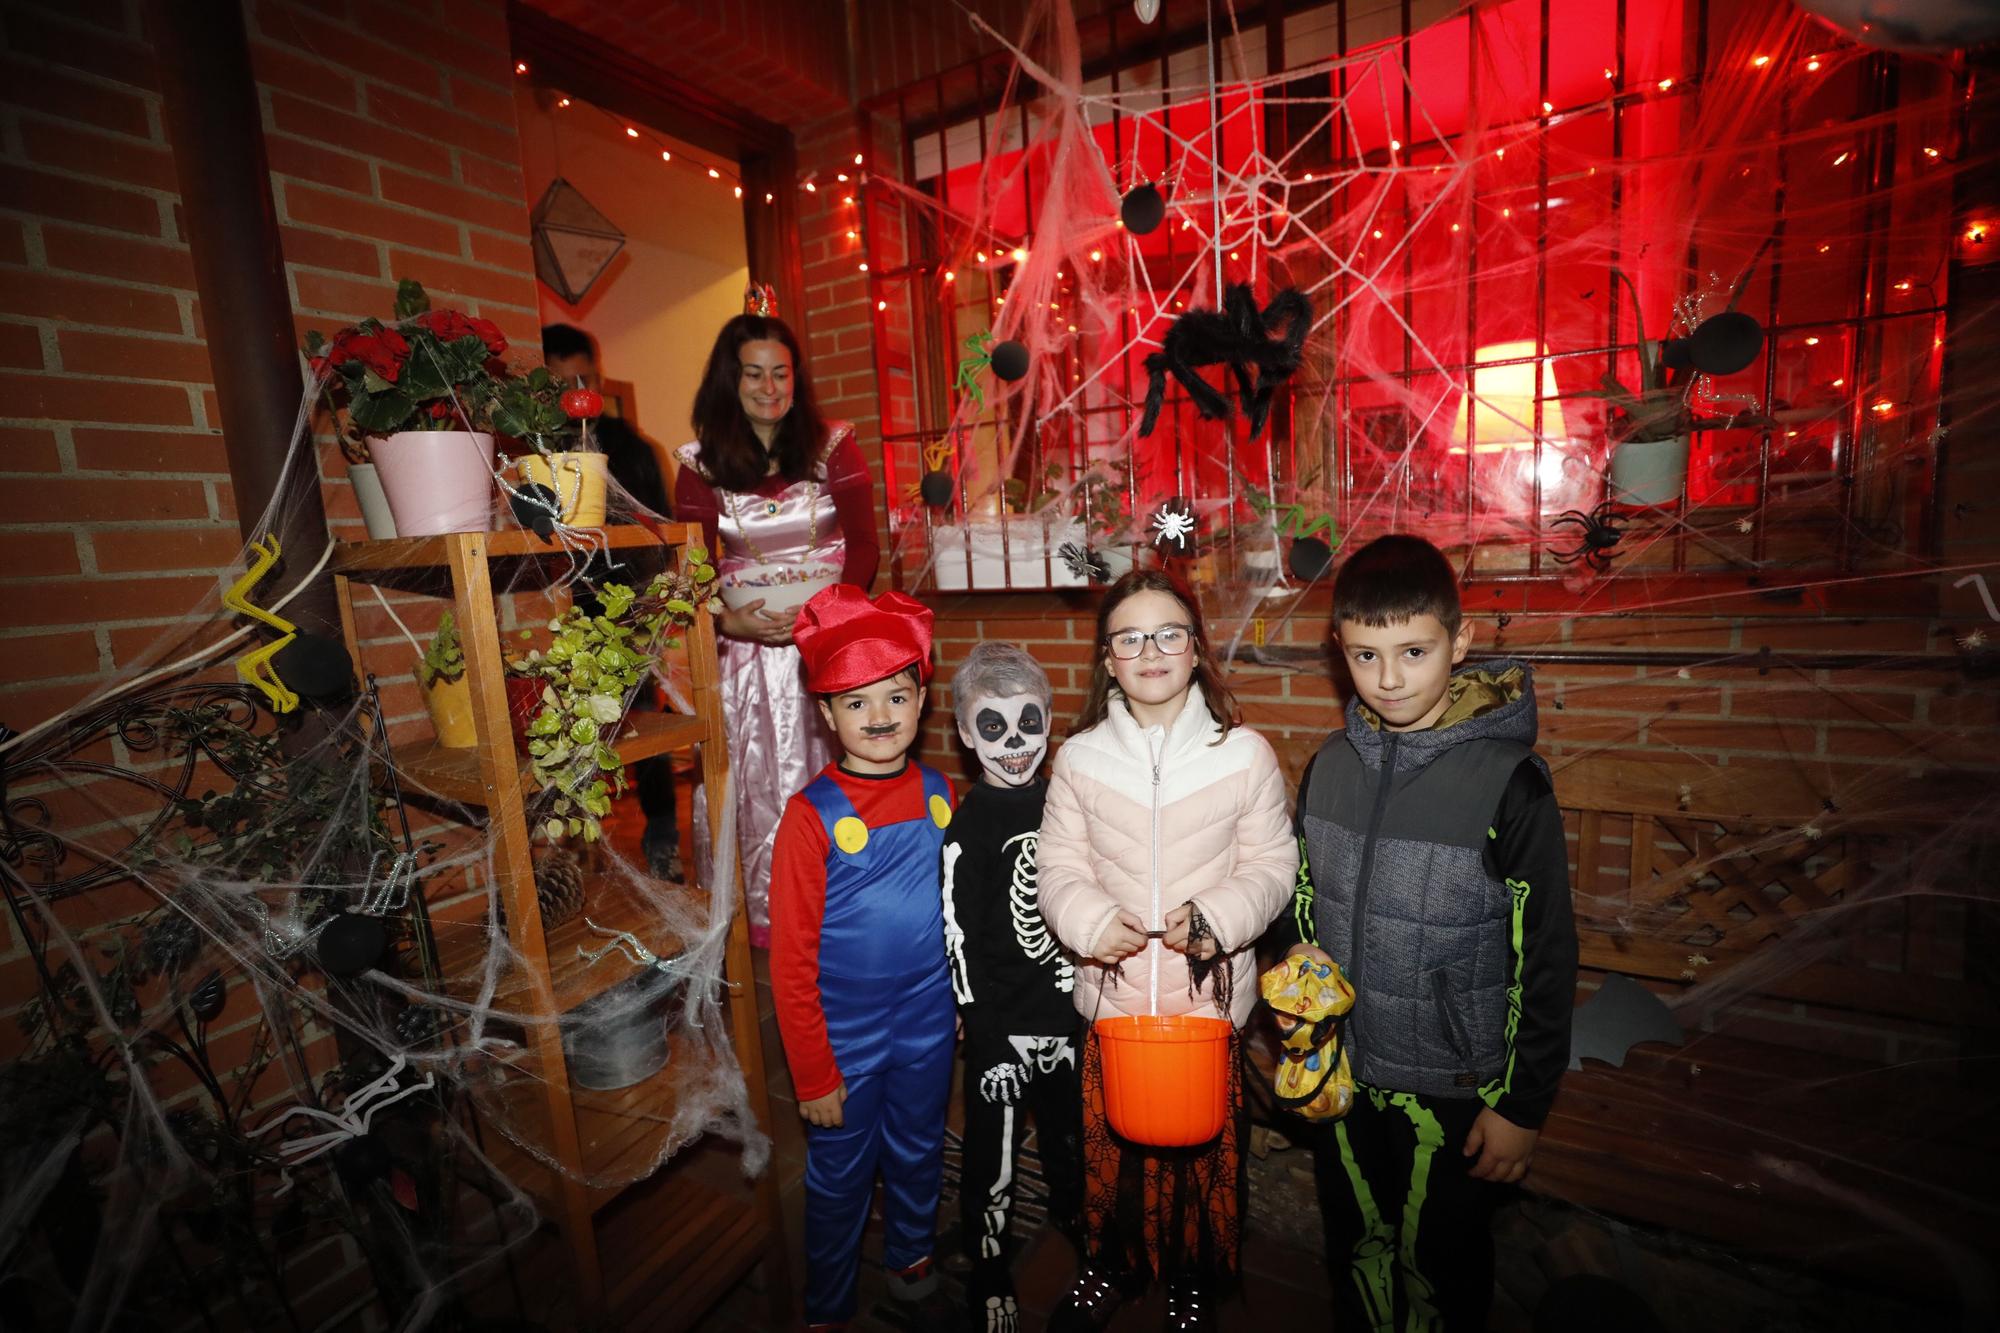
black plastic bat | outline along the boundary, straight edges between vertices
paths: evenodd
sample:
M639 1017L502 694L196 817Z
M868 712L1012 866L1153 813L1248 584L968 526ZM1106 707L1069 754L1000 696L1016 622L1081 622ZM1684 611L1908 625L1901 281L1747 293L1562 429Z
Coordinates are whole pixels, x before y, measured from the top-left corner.
M1569 1069L1579 1069L1585 1056L1621 1068L1631 1047L1642 1042L1662 1042L1676 1046L1683 1044L1683 1032L1673 1014L1657 996L1626 975L1611 973L1593 996L1574 1012Z

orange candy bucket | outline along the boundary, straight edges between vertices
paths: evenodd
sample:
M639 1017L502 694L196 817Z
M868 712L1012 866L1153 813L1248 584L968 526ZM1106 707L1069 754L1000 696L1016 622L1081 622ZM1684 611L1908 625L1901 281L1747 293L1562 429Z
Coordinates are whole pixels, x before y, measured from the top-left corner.
M1228 1059L1231 1024L1225 1019L1196 1016L1136 1016L1105 1017L1094 1024L1103 1066L1103 1089L1107 1116L1114 1131L1132 1142L1158 1147L1181 1147L1207 1143L1221 1133L1228 1107Z

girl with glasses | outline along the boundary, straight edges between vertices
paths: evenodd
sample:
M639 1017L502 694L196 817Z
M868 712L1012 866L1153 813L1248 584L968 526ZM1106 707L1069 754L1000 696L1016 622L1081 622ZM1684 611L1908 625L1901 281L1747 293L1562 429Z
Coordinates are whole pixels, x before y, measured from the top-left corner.
M1224 1018L1240 1029L1257 998L1254 943L1289 901L1299 864L1285 785L1270 744L1240 723L1237 707L1208 648L1198 603L1182 583L1162 571L1129 572L1106 592L1098 618L1099 655L1077 729L1054 760L1039 841L1039 896L1044 917L1056 937L1079 956L1074 1001L1086 1020L1150 1013ZM1167 1329L1209 1328L1212 1301L1236 1279L1243 1198L1241 1145L1245 1127L1238 1035L1231 1036L1230 1109L1218 1138L1191 1148L1155 1149L1120 1139L1106 1120L1100 1047L1094 1034L1086 1038L1084 1058L1085 1265L1049 1327L1056 1332L1104 1328L1121 1300L1159 1279L1168 1283Z

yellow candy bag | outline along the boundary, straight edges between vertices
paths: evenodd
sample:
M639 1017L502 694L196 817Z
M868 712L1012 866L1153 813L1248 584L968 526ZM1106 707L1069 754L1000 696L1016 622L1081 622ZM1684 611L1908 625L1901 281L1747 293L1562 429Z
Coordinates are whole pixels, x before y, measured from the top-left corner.
M1344 1116L1353 1103L1354 1085L1345 1043L1345 1016L1353 1006L1356 994L1337 964L1322 963L1303 955L1291 957L1261 974L1260 989L1263 1000L1277 1013L1283 1041L1275 1078L1275 1096L1280 1105L1309 1121L1332 1120Z

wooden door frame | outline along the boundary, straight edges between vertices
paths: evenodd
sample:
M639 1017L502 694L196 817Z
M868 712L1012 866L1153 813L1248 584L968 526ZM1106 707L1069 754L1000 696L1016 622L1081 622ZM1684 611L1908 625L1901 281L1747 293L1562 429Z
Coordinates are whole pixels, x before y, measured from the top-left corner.
M795 184L797 156L792 130L710 93L517 0L509 4L510 38L517 58L528 62L532 82L568 89L589 89L588 99L604 109L738 164L742 182L746 255L752 280L774 285L782 313L804 341L807 330Z

